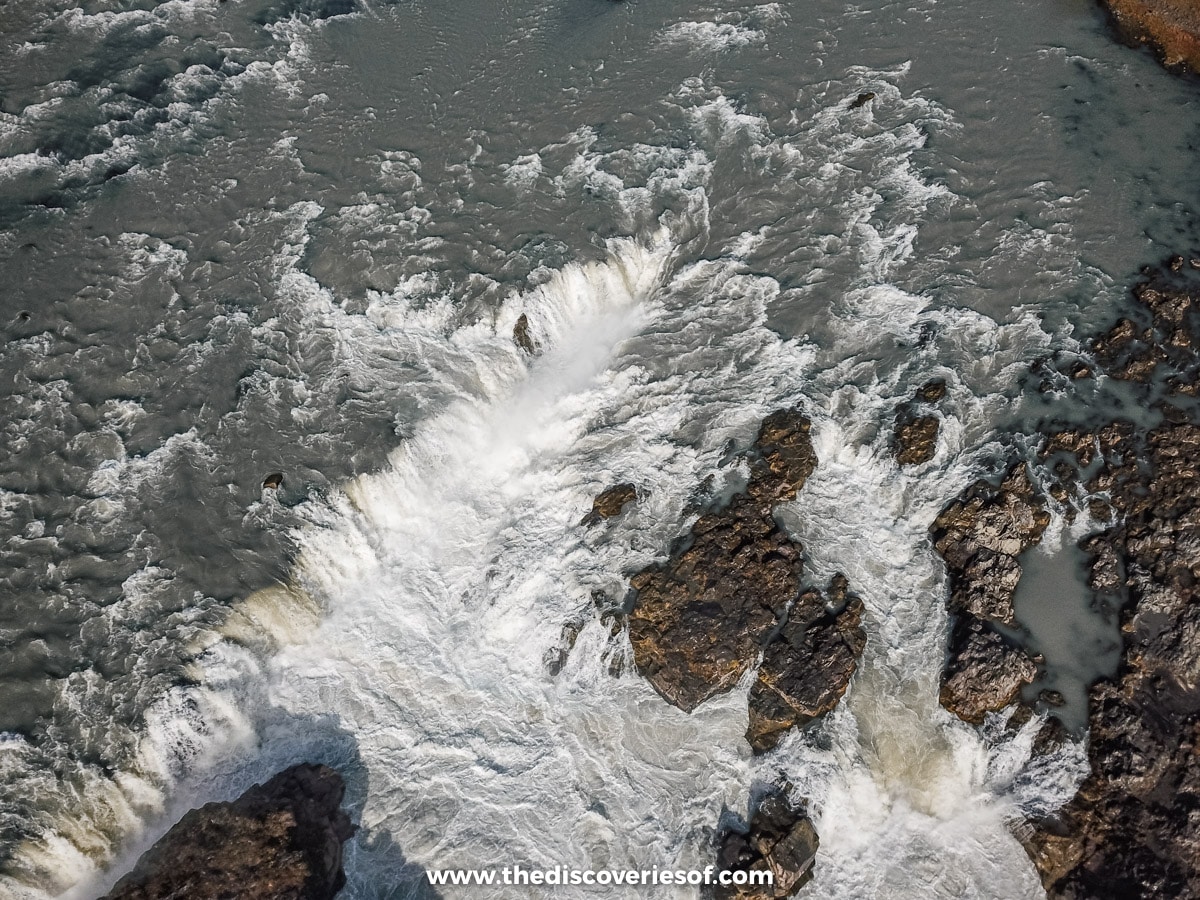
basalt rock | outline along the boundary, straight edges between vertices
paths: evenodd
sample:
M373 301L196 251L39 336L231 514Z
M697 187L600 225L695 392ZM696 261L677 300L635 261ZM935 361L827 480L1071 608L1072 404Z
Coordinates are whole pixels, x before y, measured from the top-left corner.
M520 349L529 356L534 356L539 348L538 344L531 335L529 321L526 314L522 313L518 318L513 329L513 340Z
M621 483L604 490L594 499L592 510L582 519L581 524L589 527L598 523L603 520L615 517L621 513L626 505L637 500L637 487L631 483Z
M774 883L770 886L730 886L716 889L713 896L719 900L774 900L790 896L810 879L819 842L817 834L804 807L791 803L782 788L772 788L761 800L751 816L748 828L728 831L721 842L718 854L718 865L724 871L771 872Z
M942 379L933 379L918 389L911 400L900 404L896 409L896 419L893 437L893 446L896 458L903 465L917 465L931 460L935 454L941 419L922 408L922 404L934 404L946 395L946 382Z
M1152 46L1167 67L1184 67L1200 72L1200 6L1190 0L1103 0L1119 33L1129 42Z
M750 691L747 739L755 752L763 752L774 747L787 730L806 723L833 709L844 693L865 645L865 633L862 628L863 605L858 597L848 595L846 579L837 575L826 594L811 589L803 592L788 612L787 621L776 638L768 644L755 682Z
M292 767L228 803L211 803L186 814L164 837L142 856L133 872L123 878L103 900L228 900L247 897L256 900L330 900L346 883L342 867L342 845L356 830L340 807L345 789L340 775L325 766L304 764Z
M901 418L897 420L894 435L894 442L897 460L903 465L917 465L931 460L935 454L940 425L939 419L932 415L923 415L910 418Z
M1123 652L1118 677L1095 684L1090 694L1090 774L1075 797L1053 822L1044 823L1027 843L1051 897L1084 898L1104 896L1136 898L1200 896L1200 646L1200 596L1197 591L1200 558L1200 426L1172 424L1149 432L1139 453L1126 452L1106 466L1106 479L1120 523L1087 543L1093 554L1092 582L1098 589L1126 591L1129 601L1122 620Z
M1045 502L1035 491L1023 464L1018 464L1011 469L998 487L982 480L970 487L963 496L946 507L936 519L932 529L935 547L945 560L951 583L950 607L953 612L970 614L976 618L1010 625L1015 621L1012 600L1021 572L1018 556L1038 542L1050 521Z

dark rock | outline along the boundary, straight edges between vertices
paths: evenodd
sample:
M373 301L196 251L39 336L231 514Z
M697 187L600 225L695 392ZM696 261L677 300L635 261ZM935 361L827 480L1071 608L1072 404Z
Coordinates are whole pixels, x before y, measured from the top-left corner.
M816 464L808 434L809 424L796 410L783 410L765 418L751 454L751 477L745 493L736 496L725 509L700 516L686 540L662 567L649 567L630 578L638 597L629 618L629 633L637 668L668 701L688 711L719 692L727 690L756 662L769 636L774 636L785 613L800 594L801 548L780 529L771 514L774 504L794 498ZM806 639L792 631L801 648Z
M720 900L773 900L790 896L810 879L819 843L818 837L804 807L791 804L782 788L772 788L761 800L751 816L749 826L743 831L730 831L723 836L718 853L718 866L725 871L772 872L773 886L730 886L716 889L714 896Z
M941 705L965 721L975 724L982 723L987 712L1001 710L1016 700L1022 687L1036 679L1037 669L1031 658L981 621L970 616L962 616L956 624L956 633L951 642L952 652L940 693Z
M1176 405L1182 390L1157 403L1163 423L1146 432L1129 422L1115 421L1087 432L1066 430L1049 436L1044 455L1065 454L1090 475L1084 489L1093 499L1093 516L1113 524L1080 543L1091 558L1090 587L1123 602L1121 664L1114 678L1100 680L1090 689L1088 754L1091 771L1072 800L1052 818L1037 823L1022 838L1051 899L1129 898L1200 897L1200 672L1200 431L1195 406ZM1135 310L1092 344L1100 368L1111 377L1154 385L1193 384L1200 361L1200 335L1194 311L1198 290L1183 280L1189 274L1176 259L1134 288Z
M513 333L513 340L520 349L528 355L532 356L536 354L539 348L538 344L533 338L530 332L530 325L526 314L522 313L517 320L514 326Z
M833 709L844 693L864 648L866 636L861 626L863 606L858 597L846 596L845 578L838 577L825 596L814 590L804 591L789 610L787 620L776 639L768 644L757 677L749 696L749 720L747 739L755 753L772 749L790 728L804 724Z
M857 109L864 106L876 97L875 92L863 92L858 95L854 101L852 101L849 107L851 109Z
M592 510L582 519L580 524L589 527L598 523L602 520L612 518L620 514L626 505L637 500L637 487L631 483L621 483L603 490L594 500Z
M945 380L939 378L930 380L917 391L915 398L927 403L934 403L943 399L947 392L947 386Z
M342 845L356 830L340 807L345 789L340 775L325 766L304 764L292 767L229 803L211 803L190 812L141 858L133 872L123 878L103 900L231 900L238 897L259 900L330 900L346 882L342 867Z
M895 456L902 465L917 465L931 460L935 454L940 426L940 421L936 416L924 415L911 418L901 418L897 420L894 435Z
M276 490L282 487L284 477L282 473L270 473L264 480L262 486L265 489L271 489Z

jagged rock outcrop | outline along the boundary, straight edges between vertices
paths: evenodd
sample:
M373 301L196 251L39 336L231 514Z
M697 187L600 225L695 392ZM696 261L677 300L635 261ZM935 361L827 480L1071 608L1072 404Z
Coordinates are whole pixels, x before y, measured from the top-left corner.
M811 589L804 591L789 610L787 620L776 639L768 644L749 698L749 722L746 739L757 753L772 749L790 728L804 724L833 709L843 695L865 645L865 634L861 626L863 606L859 598L849 594L845 577L837 576L826 593Z
M603 491L594 499L592 510L584 516L580 524L589 527L598 523L603 520L615 517L622 512L626 505L637 500L637 487L631 483L621 483L608 488Z
M1191 0L1101 0L1109 11L1117 31L1127 40L1133 43L1151 45L1167 67L1184 67L1200 72L1200 6Z
M935 548L944 559L950 579L949 609L955 617L948 648L949 657L940 694L940 704L968 722L981 723L987 712L1001 710L1018 698L1021 688L1037 677L1036 661L993 626L1014 626L1013 597L1022 572L1017 557L1039 541L1050 520L1045 502L1035 491L1023 463L1010 469L998 487L985 480L977 482L941 512L932 527Z
M790 896L809 880L819 843L818 837L805 808L790 802L784 788L772 787L758 803L745 830L731 830L724 835L718 851L718 866L725 871L770 871L773 876L773 884L769 886L730 886L716 889L713 896L721 900L773 900Z
M1051 898L1070 899L1200 897L1200 536L1200 431L1194 397L1200 343L1193 298L1199 294L1161 271L1133 291L1150 322L1123 320L1095 343L1096 356L1113 377L1140 382L1161 393L1163 424L1141 433L1131 422L1116 422L1091 431L1069 431L1050 437L1048 451L1069 454L1079 469L1101 461L1085 486L1091 494L1103 494L1112 526L1082 544L1092 557L1090 582L1094 590L1126 601L1122 616L1123 652L1117 676L1099 682L1090 690L1090 773L1071 802L1051 820L1039 823L1025 842Z
M822 600L801 598L802 549L781 530L771 514L775 504L793 498L817 464L808 436L809 422L793 409L774 413L763 421L751 458L751 477L745 492L735 497L726 508L701 516L684 542L664 566L647 568L630 579L638 597L628 622L636 667L669 702L689 711L708 698L730 688L765 653L756 690L752 692L750 741L760 750L774 744L780 732L830 708L843 693L864 642L860 625L861 602L844 600L834 612L826 609Z
M1001 710L1017 700L1022 688L1036 678L1037 668L1033 660L1021 649L1013 645L979 619L966 615L958 618L950 642L952 650L945 672L939 698L942 705L965 721L975 724L982 723L987 712Z
M254 786L234 802L209 804L188 813L140 859L133 872L123 878L103 900L230 900L237 897L258 900L330 900L346 883L342 867L342 845L356 830L341 807L345 787L339 774L325 766L304 764L285 770L263 784Z

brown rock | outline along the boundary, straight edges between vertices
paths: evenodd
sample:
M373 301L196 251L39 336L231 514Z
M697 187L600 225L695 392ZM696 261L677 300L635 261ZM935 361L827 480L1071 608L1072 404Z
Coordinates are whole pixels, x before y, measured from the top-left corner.
M937 378L929 381L916 392L915 398L926 403L934 403L943 399L947 392L947 386L944 379Z
M1036 665L1023 650L1013 646L1000 635L973 617L963 617L956 625L957 634L952 640L952 656L947 668L940 695L941 705L966 721L975 724L982 723L987 712L1001 710L1015 701L1024 685L1032 682L1037 676Z
M513 333L513 340L522 351L531 356L535 355L539 348L538 344L533 338L530 332L530 325L526 314L522 313L517 320L514 326Z
M725 871L772 872L773 886L719 887L713 894L720 900L773 900L790 896L809 880L819 843L818 837L804 807L791 804L782 789L774 788L763 798L754 812L745 831L731 831L722 840L718 854L718 866Z
M802 564L800 546L786 537L770 513L776 503L793 498L815 466L808 421L796 410L782 410L765 418L751 454L751 478L745 493L737 496L726 509L706 514L696 522L687 540L662 567L649 567L630 578L638 598L629 618L629 634L638 671L670 702L688 711L717 693L727 690L756 662L765 641L798 593Z
M264 480L262 485L264 489L274 489L276 490L282 487L284 478L283 473L270 473Z
M330 900L346 882L342 868L342 845L356 830L340 807L345 788L340 775L325 766L304 764L292 767L229 803L212 803L190 812L141 858L133 872L123 878L103 900L231 900L238 897L259 900Z
M940 421L936 416L925 415L909 418L901 418L897 420L894 435L895 456L902 465L915 465L929 461L935 455L938 435L940 427Z
M1015 620L1011 601L1022 571L1016 557L1039 541L1050 520L1044 501L1034 491L1023 464L1018 464L1011 469L999 487L982 480L942 511L932 526L935 547L945 560L951 583L950 607L952 611L969 613L976 618L1010 624Z
M845 597L845 581L831 585L828 598L814 589L804 592L789 611L788 619L776 639L767 646L757 677L749 696L749 720L747 739L755 753L772 749L790 728L804 724L833 709L844 693L864 648L866 637L861 625L863 606L858 597Z
M858 95L854 101L852 101L849 107L851 109L857 109L864 106L876 97L875 92L863 92Z
M631 483L621 483L608 488L603 491L594 499L592 510L582 519L580 524L589 527L598 523L602 520L612 518L620 514L626 505L637 500L637 487Z
M1185 898L1200 897L1200 684L1200 429L1194 408L1161 404L1164 423L1148 433L1120 420L1099 428L1085 441L1102 463L1085 487L1091 495L1104 494L1113 524L1080 544L1092 556L1090 586L1101 593L1124 598L1122 659L1116 677L1098 682L1090 689L1088 753L1091 771L1072 800L1055 817L1040 823L1023 839L1051 900ZM1184 266L1177 260L1133 290L1139 316L1150 319L1148 328L1124 319L1093 345L1099 362L1111 376L1169 383L1172 378L1192 381L1200 362L1194 313L1196 290L1183 282ZM1054 435L1048 443L1066 449L1086 443L1075 436Z
M1181 66L1200 72L1200 6L1190 0L1104 0L1121 35L1132 42L1149 44L1156 50L1165 65L1172 67Z

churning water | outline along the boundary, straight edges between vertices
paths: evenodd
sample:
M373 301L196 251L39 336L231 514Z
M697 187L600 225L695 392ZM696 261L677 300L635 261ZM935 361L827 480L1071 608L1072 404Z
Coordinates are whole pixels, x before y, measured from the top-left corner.
M0 10L0 183L4 405L0 523L4 530L0 731L0 894L20 898L97 895L186 808L236 793L293 761L325 761L344 771L359 832L348 847L348 897L420 897L422 867L703 866L721 810L745 811L752 784L784 777L811 803L822 843L808 897L1028 897L1041 891L1010 824L1063 802L1086 769L1081 744L1031 760L1036 720L1020 730L962 725L936 703L946 630L944 574L926 535L939 509L999 456L999 432L1080 414L1061 393L1037 394L1024 376L1036 358L1079 351L1081 337L1112 316L1135 266L1193 241L1192 89L1106 37L1098 13L1082 3L683 4L584 0L451 4L274 0L98 2L76 7L43 2ZM811 416L819 469L780 517L805 546L809 578L844 572L866 605L867 651L839 709L759 759L748 753L745 686L685 714L663 702L633 670L627 640L601 620L594 597L623 598L627 574L660 558L689 521L697 485L736 483L730 452L748 444L764 414L788 404ZM901 471L889 448L893 408L932 376L949 382L936 457ZM591 530L578 525L597 490L635 481L644 498L621 518ZM511 339L522 313L540 350L530 358ZM545 664L579 631L557 675ZM283 489L261 490L263 476L278 469Z

